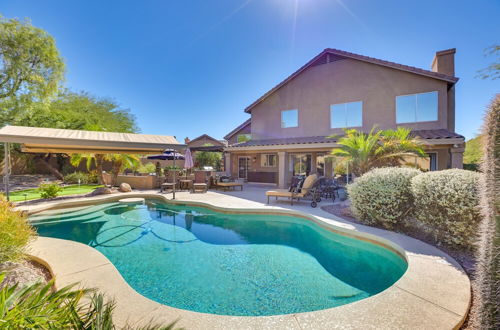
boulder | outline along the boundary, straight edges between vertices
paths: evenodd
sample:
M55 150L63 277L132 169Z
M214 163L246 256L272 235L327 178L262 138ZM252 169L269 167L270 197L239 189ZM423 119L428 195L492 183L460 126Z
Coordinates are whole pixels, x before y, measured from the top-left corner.
M118 190L121 192L131 192L132 190L131 186L127 183L121 183Z
M113 192L111 188L105 187L101 187L96 189L89 194L89 196L93 196L107 194L112 194Z

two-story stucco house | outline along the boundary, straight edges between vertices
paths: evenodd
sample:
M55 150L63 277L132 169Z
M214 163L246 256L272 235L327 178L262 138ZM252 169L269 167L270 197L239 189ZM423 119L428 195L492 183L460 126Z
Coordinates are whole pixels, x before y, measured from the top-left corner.
M437 170L449 168L461 168L465 137L455 133L455 85L458 80L455 76L454 65L455 48L436 53L430 71L334 49L326 49L245 109L252 117L224 137L230 142L226 150L226 168L232 175L253 182L275 183L285 188L293 175L300 173L316 173L328 176L333 174L332 161L325 157L336 144L336 139L327 137L333 135L342 135L344 127L368 131L375 125L382 130L402 126L412 128L413 134L424 140L429 158L419 161L420 166L429 170Z

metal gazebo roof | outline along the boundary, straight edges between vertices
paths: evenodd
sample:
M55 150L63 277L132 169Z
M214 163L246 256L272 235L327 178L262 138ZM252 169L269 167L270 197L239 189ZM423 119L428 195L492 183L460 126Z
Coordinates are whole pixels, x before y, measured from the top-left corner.
M41 153L124 153L153 154L161 153L166 149L183 148L186 146L178 142L174 136L153 135L109 132L76 130L46 128L17 126L6 126L0 129L0 142L22 143L22 152Z

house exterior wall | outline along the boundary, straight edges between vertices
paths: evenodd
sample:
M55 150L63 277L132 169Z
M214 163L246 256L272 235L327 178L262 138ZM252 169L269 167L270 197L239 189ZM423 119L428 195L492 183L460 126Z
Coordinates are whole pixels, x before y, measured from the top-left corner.
M358 128L368 132L375 124L381 129L396 128L396 96L434 91L438 91L438 121L414 123L399 125L415 129L450 129L448 104L449 100L447 82L432 78L382 66L351 59L345 59L325 64L310 67L251 109L252 120L251 131L253 140L277 138L316 136L323 136L342 133L342 129L330 129L330 105L349 102L363 101L363 126ZM281 110L298 109L298 127L288 128L281 128Z
M231 145L237 143L238 143L238 141L237 139L239 134L251 134L251 124L250 124L243 127L239 130L237 131L227 140L229 145Z
M222 146L224 145L220 142L219 141L204 137L202 137L202 138L190 141L187 145L187 146L191 148L194 147L201 147L207 145L205 144L210 144L216 146Z

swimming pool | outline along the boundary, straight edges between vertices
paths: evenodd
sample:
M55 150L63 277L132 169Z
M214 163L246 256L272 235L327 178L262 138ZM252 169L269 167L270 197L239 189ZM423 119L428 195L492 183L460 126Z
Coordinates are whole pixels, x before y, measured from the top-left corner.
M30 217L40 235L71 240L90 245L105 255L115 266L127 282L139 293L157 302L174 307L193 311L224 315L256 316L294 313L318 310L339 306L368 297L384 290L400 278L406 270L407 262L394 252L381 246L332 232L308 220L293 216L254 214L228 214L201 207L171 204L156 200L147 200L146 205L126 205L115 202L83 207L43 212Z

